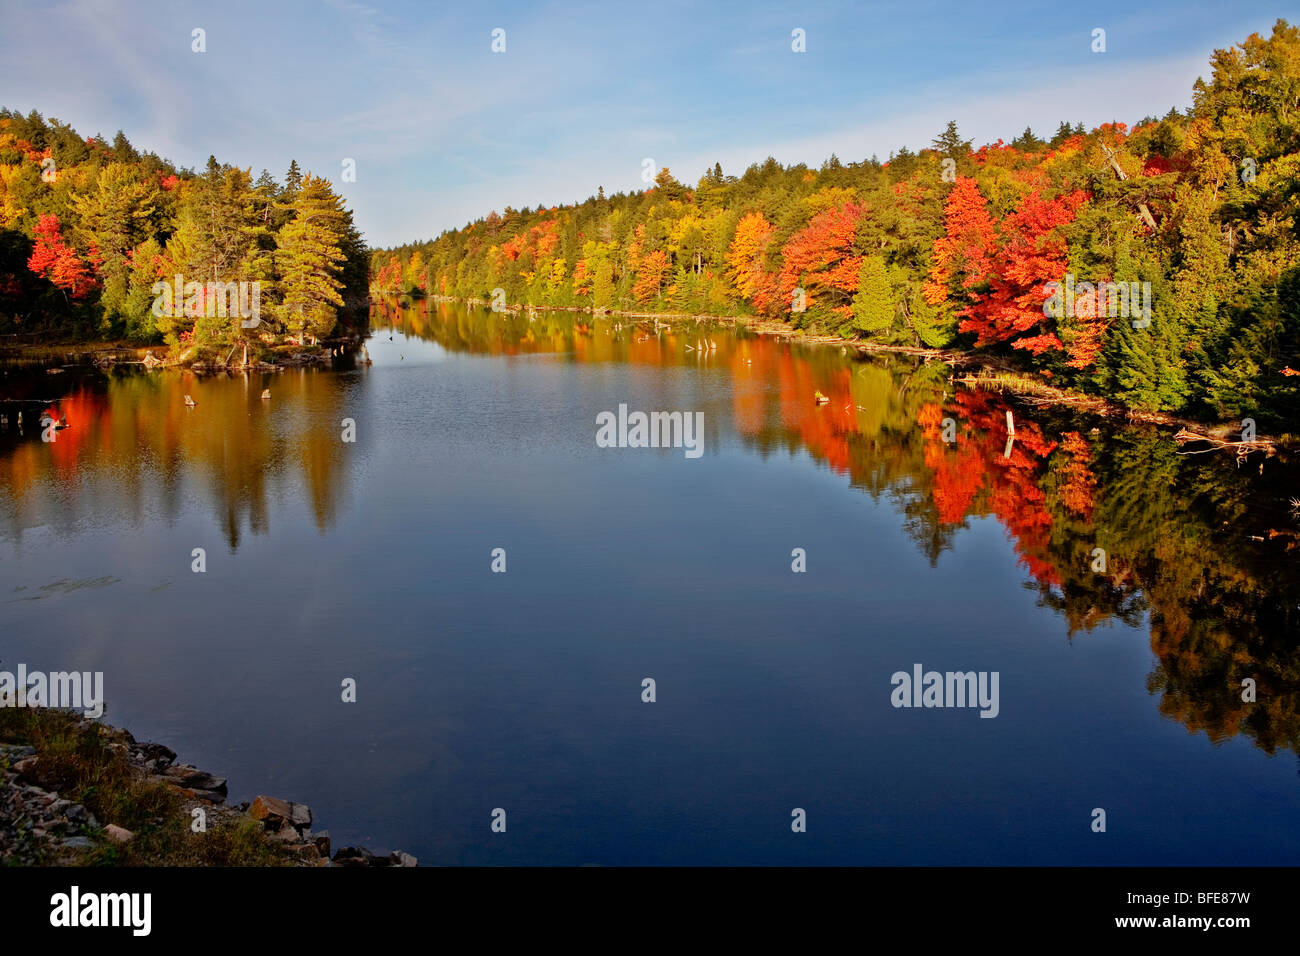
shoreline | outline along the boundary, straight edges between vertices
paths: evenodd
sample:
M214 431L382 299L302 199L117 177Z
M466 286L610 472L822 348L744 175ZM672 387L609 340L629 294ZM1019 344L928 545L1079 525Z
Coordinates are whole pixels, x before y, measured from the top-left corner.
M0 711L0 866L274 866L415 867L418 859L400 850L382 856L362 847L343 847L332 854L329 830L313 831L313 815L308 805L262 794L247 803L226 804L227 780L178 761L176 752L162 744L138 741L126 730L67 710L6 708Z
M884 354L907 355L948 364L955 370L950 380L974 388L1009 392L1030 406L1064 407L1105 418L1178 430L1175 439L1179 444L1207 445L1197 451L1233 450L1240 459L1258 451L1271 458L1278 450L1300 446L1300 437L1257 434L1252 441L1234 440L1242 433L1239 421L1214 421L1134 408L1104 397L1054 385L1008 361L971 351L873 343L837 335L796 329L783 322L758 316L650 312L575 306L513 305L501 310L512 315L544 311L628 318L638 322L653 321L656 329L672 320L742 327L755 334L804 345L855 349L859 355ZM363 347L370 331L332 337L308 346L281 346L273 350L272 360L235 364L187 358L189 351L176 358L159 358L152 353L165 350L166 346L138 346L118 341L105 341L42 345L29 350L20 346L0 347L0 363L12 358L35 365L52 364L59 358L89 357L90 361L74 361L63 368L90 365L102 368L139 364L148 370L179 369L202 375L237 372L278 372L291 368L327 364L347 346ZM473 297L397 295L393 298L488 307L488 301ZM974 371L958 377L957 370Z
M1270 458L1279 449L1300 445L1300 438L1283 439L1258 433L1253 441L1234 441L1229 439L1241 431L1239 423L1196 419L1164 412L1149 412L1077 390L1057 387L1006 361L970 351L872 343L833 334L808 332L779 321L758 316L639 312L576 306L528 306L511 306L507 312L565 311L578 314L605 315L654 321L657 326L667 320L703 322L743 327L755 334L807 345L857 349L858 354L889 354L910 355L951 365L955 369L952 381L976 388L1010 392L1033 406L1067 407L1104 418L1123 418L1127 421L1180 430L1175 437L1179 444L1204 443L1212 446L1203 450L1233 450L1241 457L1260 451ZM445 296L426 296L427 301L457 302L472 306L487 306L486 300ZM974 369L977 374L955 375L958 369Z

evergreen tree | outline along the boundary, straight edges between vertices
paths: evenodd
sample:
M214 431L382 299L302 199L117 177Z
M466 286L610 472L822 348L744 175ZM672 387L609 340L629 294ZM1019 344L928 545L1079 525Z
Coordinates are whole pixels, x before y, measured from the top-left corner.
M113 141L112 148L114 160L120 163L137 163L140 159L139 153L131 144L123 132L118 130Z
M870 255L863 258L858 274L858 286L852 305L852 329L873 336L877 336L888 331L892 325L896 314L894 295L884 261L879 255Z
M299 189L302 183L303 177L300 168L295 159L291 159L290 165L286 174L283 197L286 202L292 202L296 196Z
M950 120L943 131L932 142L931 147L942 155L954 158L960 158L964 156L970 151L972 141L960 139L956 120Z
M339 197L325 180L308 174L301 182L292 201L293 219L278 233L276 260L283 295L280 310L281 321L304 340L309 336L319 338L332 333L337 320L337 308L342 306L343 268L346 258L343 247L347 240L348 216Z
M1022 134L1012 141L1011 146L1019 150L1026 152L1033 152L1042 149L1046 144L1034 134L1031 128L1027 126Z

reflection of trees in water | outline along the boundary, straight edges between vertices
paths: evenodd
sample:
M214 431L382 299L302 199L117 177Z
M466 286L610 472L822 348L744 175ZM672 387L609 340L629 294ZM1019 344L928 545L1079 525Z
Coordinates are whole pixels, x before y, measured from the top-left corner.
M184 491L196 483L205 489L229 547L236 549L244 532L266 533L272 521L271 495L280 487L304 489L317 525L323 531L334 522L343 481L345 448L339 439L344 395L335 376L313 370L294 370L272 375L203 378L183 373L116 372L79 381L56 403L71 425L51 444L41 443L39 429L28 429L21 440L10 430L8 450L0 454L0 485L8 534L17 539L25 528L47 524L68 534L85 522L111 515L131 526L139 523L150 509L158 509L172 522L180 516ZM199 404L192 410L183 405L187 393ZM259 398L264 387L273 389L270 402Z
M1158 660L1147 684L1160 698L1160 711L1216 741L1243 733L1265 751L1300 750L1300 590L1290 557L1266 529L1291 520L1268 505L1295 493L1284 467L1272 462L1262 478L1254 466L1239 469L1227 458L1181 455L1167 433L1140 427L1093 434L1067 411L1015 409L1016 437L1007 451L1006 403L994 394L953 388L948 365L905 357L849 359L830 349L802 349L766 338L724 339L715 360L732 374L732 423L744 442L758 454L806 452L876 499L885 494L903 517L903 527L934 564L972 517L992 516L1006 529L1040 603L1064 616L1068 637L1116 622L1136 626L1149 614L1151 646ZM613 331L614 320L539 311L535 318L426 305L380 313L409 334L434 340L450 350L487 352L566 351L582 362L609 359L686 365L693 326L679 323L672 336L636 343L641 331ZM1243 702L1241 681L1249 676L1257 682L1257 702ZM944 418L956 424L955 441L944 442ZM822 407L812 403L816 390L830 398ZM590 324L590 335L575 330L577 323Z
M996 395L952 387L948 365L906 357L847 358L832 349L805 349L765 337L709 333L718 348L702 356L685 350L706 333L692 322L675 321L669 333L624 319L551 312L509 315L423 302L412 307L376 306L374 326L388 323L450 350L491 354L562 352L576 361L725 368L731 380L731 422L744 443L760 456L806 452L876 499L885 495L932 566L974 517L993 517L1006 529L1039 603L1062 614L1070 638L1116 621L1135 626L1149 613L1151 647L1158 660L1147 684L1165 714L1217 741L1242 733L1267 752L1300 750L1300 587L1283 538L1269 539L1268 529L1292 520L1272 504L1295 494L1287 468L1271 461L1263 474L1215 456L1181 456L1167 434L1142 427L1092 433L1067 411L1016 410L1016 435L1007 454L1006 404ZM322 531L334 523L342 490L345 447L338 438L345 392L337 376L317 371L290 371L275 376L203 380L176 374L116 374L74 387L59 405L74 426L47 449L31 426L24 440L0 439L0 511L10 537L44 523L70 534L84 520L125 511L134 524L153 506L175 520L186 485L200 475L232 549L244 531L265 532L273 518L269 497L280 488L301 488ZM1257 702L1241 701L1241 680L1257 681ZM955 422L955 441L944 441L944 419ZM1105 551L1105 571L1093 571L1097 548ZM192 412L182 405L187 391L200 403ZM818 407L811 398L818 390L831 400ZM272 387L272 401L260 401L261 388Z

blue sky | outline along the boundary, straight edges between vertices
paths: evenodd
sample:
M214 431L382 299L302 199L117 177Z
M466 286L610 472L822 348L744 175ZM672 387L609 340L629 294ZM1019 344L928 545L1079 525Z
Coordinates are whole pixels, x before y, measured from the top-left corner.
M0 105L57 117L87 135L125 130L132 142L185 166L201 167L208 156L281 177L291 158L337 183L372 246L434 236L495 209L579 202L602 184L608 193L642 188L642 160L649 158L691 184L717 160L734 175L771 154L782 162L818 165L834 151L844 162L926 145L951 117L976 145L1017 135L1026 125L1049 135L1062 118L1093 125L1114 119L1129 122L1190 104L1194 79L1207 75L1210 51L1270 30L1287 3L1094 2L1067 10L1060 4L940 2L724 3L688 2L439 3L326 0L187 2L9 0L0 19ZM1092 53L1092 30L1106 29L1106 53ZM206 53L191 52L191 32L206 30ZM340 182L345 158L356 160L356 183ZM505 29L505 53L491 52L494 28ZM806 33L806 53L790 50L795 27Z

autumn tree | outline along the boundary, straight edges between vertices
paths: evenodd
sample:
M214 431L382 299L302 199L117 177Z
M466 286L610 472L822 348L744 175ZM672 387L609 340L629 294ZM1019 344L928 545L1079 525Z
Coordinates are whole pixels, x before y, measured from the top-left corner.
M309 174L303 179L292 203L293 219L277 236L276 264L280 273L283 298L279 311L280 320L301 336L321 337L332 333L337 317L337 308L343 305L341 273L345 257L342 249L348 218L341 199L324 179Z
M760 212L750 212L740 219L736 227L735 234L727 253L728 274L736 290L742 298L749 299L760 312L766 311L772 301L775 289L775 275L765 269L765 260L775 229Z
M858 288L861 257L855 250L856 230L863 209L852 201L816 214L807 227L794 234L782 249L782 268L778 278L778 289L783 310L790 313L798 308L796 289L801 290L803 307L815 317L819 315L835 316L839 323L850 318L852 299Z
M41 217L36 229L35 245L27 264L31 271L47 279L74 299L83 298L92 291L96 284L85 261L80 258L75 249L66 242L61 233L58 215L49 214Z

